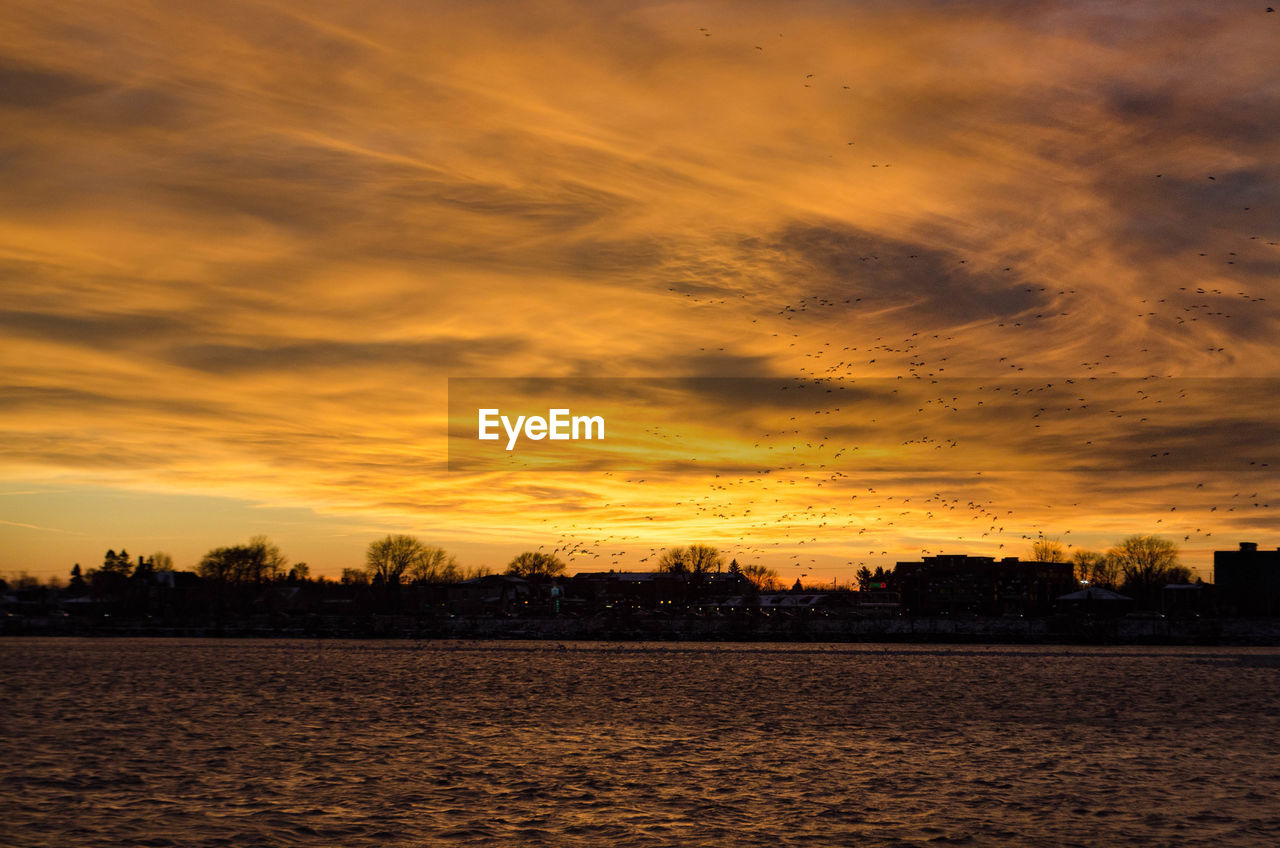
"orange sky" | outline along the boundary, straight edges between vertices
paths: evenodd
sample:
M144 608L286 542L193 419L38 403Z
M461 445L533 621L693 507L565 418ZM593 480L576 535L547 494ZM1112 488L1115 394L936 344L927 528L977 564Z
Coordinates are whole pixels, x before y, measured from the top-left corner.
M264 532L322 574L360 563L365 544L382 533L409 532L457 552L465 565L500 565L528 546L576 550L569 570L644 566L661 546L703 541L792 575L847 578L855 567L940 552L1022 554L1038 532L1097 548L1133 532L1160 532L1182 543L1185 561L1208 576L1209 552L1244 539L1280 546L1276 476L1232 449L1244 434L1265 445L1277 420L1267 396L1155 414L1123 437L1219 461L1065 473L995 455L1043 451L1026 416L964 433L995 454L982 472L830 470L779 462L767 474L718 476L694 467L466 474L445 468L448 377L758 377L782 380L1000 378L1023 388L1076 379L1100 444L1120 432L1118 383L1087 385L1088 378L1265 378L1280 374L1280 139L1280 17L1257 4L905 3L15 3L0 12L0 365L0 573L65 574L71 563L98 564L106 547L172 552L179 567L193 567L205 550ZM799 435L846 445L916 437L854 405L833 413L817 403L791 411ZM778 405L745 399L725 436L691 420L698 456L777 424ZM624 422L642 434L701 406L694 392L653 402L653 419Z

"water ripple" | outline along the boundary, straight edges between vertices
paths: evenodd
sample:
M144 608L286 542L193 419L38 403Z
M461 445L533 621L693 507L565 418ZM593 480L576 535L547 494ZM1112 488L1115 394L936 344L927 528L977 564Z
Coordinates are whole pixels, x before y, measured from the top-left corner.
M1276 845L1280 835L1274 800L1280 789L1280 652L1267 649L1179 649L795 645L599 644L7 639L0 643L0 846L226 846L549 845L559 846L1064 845Z

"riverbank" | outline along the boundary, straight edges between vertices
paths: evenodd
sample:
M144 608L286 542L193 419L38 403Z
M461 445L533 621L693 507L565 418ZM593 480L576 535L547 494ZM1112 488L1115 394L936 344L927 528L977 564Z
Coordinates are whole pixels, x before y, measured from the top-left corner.
M378 638L441 639L771 642L906 642L1038 644L1136 644L1280 646L1280 619L1234 618L1169 619L1165 618L910 618L789 617L773 616L640 618L606 617L575 618L565 617L529 618L461 617L435 618L389 615L358 616L262 617L192 623L59 617L4 618L0 635L34 636L161 637Z

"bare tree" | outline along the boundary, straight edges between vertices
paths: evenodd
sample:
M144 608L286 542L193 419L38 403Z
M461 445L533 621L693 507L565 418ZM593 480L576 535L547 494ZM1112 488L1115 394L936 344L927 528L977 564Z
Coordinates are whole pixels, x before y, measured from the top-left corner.
M776 570L759 564L750 564L741 568L742 574L760 591L775 591L781 586L779 574Z
M1042 537L1032 543L1031 552L1031 561L1038 562L1068 562L1064 546L1056 537L1051 539Z
M368 573L365 570L352 568L344 568L342 572L340 581L343 585L360 586L368 585L369 579Z
M721 570L723 566L723 557L716 548L706 545L696 544L688 547L675 547L665 550L659 560L658 571L679 574L705 574Z
M399 583L402 576L422 557L426 547L414 537L402 534L388 536L370 543L366 552L366 570L373 581L389 585Z
M506 574L526 578L546 578L558 576L565 572L565 564L554 555L541 552L534 551L518 554L507 566Z
M1072 556L1072 562L1075 568L1075 576L1077 580L1095 585L1115 588L1120 570L1117 561L1112 557L1102 553L1088 550L1079 550Z
M40 579L25 570L21 571L12 573L8 581L11 588L18 591L26 591L36 589L40 587Z
M463 577L463 571L458 565L455 557L449 554L442 548L423 545L409 568L409 573L413 580L428 583L442 582L447 583L455 582Z
M1123 579L1123 586L1127 592L1148 597L1168 583L1185 583L1191 579L1191 570L1180 563L1178 547L1172 541L1153 535L1134 535L1125 539L1109 550L1107 556L1114 560Z
M281 577L288 562L278 547L265 536L254 536L248 544L213 549L204 556L197 568L201 577L222 582L241 584L270 582Z
M197 568L200 577L207 580L222 582L236 582L237 568L236 564L238 557L233 547L220 547L211 550L204 555Z

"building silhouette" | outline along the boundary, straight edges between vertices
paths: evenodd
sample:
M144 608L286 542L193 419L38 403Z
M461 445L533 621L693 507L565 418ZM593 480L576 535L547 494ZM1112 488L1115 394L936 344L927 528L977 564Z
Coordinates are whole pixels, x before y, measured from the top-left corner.
M1214 578L1216 601L1221 611L1229 615L1256 616L1269 616L1280 615L1280 550L1259 550L1256 543L1241 542L1237 551L1214 551Z
M1056 599L1078 587L1072 563L1023 561L1013 557L1003 558L961 555L925 556L921 561L896 563L890 582L900 591L902 608L908 613L927 616L947 615L956 616L1048 615L1053 612Z

